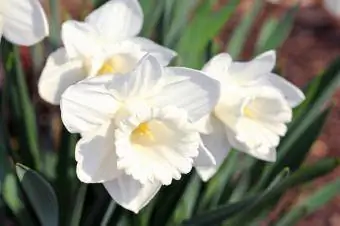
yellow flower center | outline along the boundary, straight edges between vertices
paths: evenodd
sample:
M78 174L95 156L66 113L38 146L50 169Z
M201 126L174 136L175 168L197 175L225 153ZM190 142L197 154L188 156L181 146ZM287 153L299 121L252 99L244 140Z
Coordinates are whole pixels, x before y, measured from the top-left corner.
M124 73L128 72L128 68L125 61L123 57L119 55L114 55L114 56L106 60L102 66L98 71L97 76L99 76L107 74Z
M254 118L254 114L251 109L247 106L245 106L243 110L243 114L248 117L250 118Z
M147 122L142 122L138 127L133 130L130 137L132 142L135 143L139 143L147 141L152 141L154 140L154 136Z
M129 65L129 60L127 55L121 54L116 54L109 58L103 63L99 69L96 74L96 76L100 76L108 74L124 74L130 71L131 67L131 65ZM90 59L84 59L83 63L83 67L85 71L87 74L91 73L92 66L91 61Z

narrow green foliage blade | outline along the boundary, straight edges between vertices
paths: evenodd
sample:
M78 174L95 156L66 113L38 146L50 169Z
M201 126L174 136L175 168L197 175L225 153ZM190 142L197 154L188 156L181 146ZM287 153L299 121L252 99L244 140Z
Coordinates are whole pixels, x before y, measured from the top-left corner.
M261 11L265 2L262 0L255 0L253 5L251 9L244 17L233 33L228 45L227 51L233 58L234 59L238 58L247 39L249 33L256 18Z
M340 180L338 179L323 186L319 189L313 194L301 201L286 214L274 225L276 226L283 226L296 225L300 219L309 215L314 212L327 203L340 193Z
M294 19L299 7L298 6L294 6L289 10L287 12L278 22L273 22L276 20L273 20L264 25L264 26L260 34L260 37L258 42L256 45L256 53L261 53L266 51L280 47L287 38L291 31L293 27Z

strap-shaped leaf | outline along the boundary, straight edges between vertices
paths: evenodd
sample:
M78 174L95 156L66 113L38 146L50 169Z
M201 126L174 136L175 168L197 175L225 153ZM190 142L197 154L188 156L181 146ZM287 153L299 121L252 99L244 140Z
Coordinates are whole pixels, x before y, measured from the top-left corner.
M234 216L239 213L243 210L257 202L258 202L258 196L253 195L255 196L248 197L242 200L238 201L231 201L230 204L224 205L219 207L215 209L201 214L183 222L183 225L214 225ZM268 189L269 190L277 185L288 176L289 171L288 169L284 169L275 179Z
M201 196L200 200L198 204L198 211L200 212L203 210L207 210L217 205L217 204L220 199L227 184L231 178L233 173L235 173L238 168L239 154L237 151L233 150L228 154L228 156L214 176L206 185L204 190Z
M194 175L190 174L189 174L182 176L181 180L177 181L173 181L171 185L169 186L163 187L159 193L156 198L156 202L154 208L154 212L152 217L150 221L150 225L156 225L154 226L162 225L166 225L166 224L169 220L174 212L176 207L180 201L186 189L190 184L189 185L190 178Z
M278 221L275 225L276 226L283 226L296 225L297 222L302 218L312 213L324 205L331 200L337 195L340 193L340 181L339 179L322 187L309 197L305 198L304 200L299 203Z
M250 11L251 12L247 12L242 20L233 33L231 38L228 44L227 52L234 58L238 58L243 48L245 43L249 36L249 33L253 24L254 23L256 18L261 11L265 2L262 0L255 0L253 6Z
M53 189L49 183L41 176L36 172L29 168L21 164L16 164L16 170L17 176L19 180L23 190L27 197L31 206L32 206L42 226L58 226L59 216L58 204L56 196Z
M201 186L201 180L197 174L196 174L192 177L191 177L190 181L184 192L180 201L176 207L176 208L172 217L168 223L167 221L167 225L170 226L175 225L179 225L183 220L188 218L192 215L194 211L199 198L199 193Z
M259 53L264 52L271 49L275 49L279 47L286 39L290 33L293 26L294 18L295 20L295 15L298 9L298 6L296 6L292 8L278 21L275 19L270 19L264 24L259 37L258 41L256 45L256 52Z
M254 203L243 210L241 214L237 215L235 218L230 220L227 225L233 226L235 225L239 226L246 225L258 216L265 210L270 207L273 201L277 200L280 195L288 189L290 188L304 183L310 181L331 171L340 165L340 159L324 159L314 164L306 166L298 170L277 184L268 189L264 192L258 195L258 199ZM247 222L243 221L247 218Z
M174 3L173 8L173 12L171 20L171 23L167 26L169 26L168 30L164 30L165 34L164 39L164 44L170 47L174 45L175 41L178 41L180 34L186 27L189 21L190 14L196 6L199 1L200 0L185 0L187 1L179 0L175 0Z
M69 226L76 226L80 225L81 217L83 212L83 208L85 200L87 188L87 184L84 184L82 183L79 188L77 194L76 200L74 205L70 222Z
M213 12L210 1L204 1L200 7L195 11L194 17L191 22L187 27L180 40L176 48L178 52L181 61L184 65L189 67L198 68L202 66L204 61L204 56L205 50L210 40L216 36L233 13L241 0L230 0L227 4L217 11Z
M256 201L256 197L253 197L242 200L242 201L229 204L221 206L216 209L203 213L188 220L183 221L182 225L185 226L198 226L215 225L236 214L240 212L246 207L250 205Z

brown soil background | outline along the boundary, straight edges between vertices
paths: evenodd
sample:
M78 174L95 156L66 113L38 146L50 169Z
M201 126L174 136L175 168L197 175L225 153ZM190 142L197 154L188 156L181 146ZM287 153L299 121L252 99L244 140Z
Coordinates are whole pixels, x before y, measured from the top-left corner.
M302 4L294 23L294 27L289 37L284 44L278 51L278 63L283 70L283 74L288 80L301 87L309 81L321 71L326 68L328 64L338 56L340 56L340 19L333 18L322 6L322 0L281 0L279 5L267 3L264 9L256 20L249 38L242 54L242 59L249 59L252 55L254 42L263 21L269 17L282 15L289 7L296 3ZM340 157L340 140L338 136L340 135L340 106L336 104L340 99L340 91L333 97L335 105L332 113L327 122L322 134L315 143L309 156L306 162L313 162L325 157ZM276 218L283 213L293 204L307 196L320 186L334 179L340 175L340 167L337 170L313 182L312 184L291 190L283 197L278 206L274 209L266 222L263 222L263 226L270 225L271 222L275 222ZM340 226L340 196L313 214L300 221L296 226ZM43 102L34 94L33 99L37 103L41 132L45 129L59 131L60 129L57 122L59 117L58 108L53 108L49 105ZM252 7L254 0L242 0L242 3L233 17L226 25L219 38L223 45L228 45L223 41L227 40L230 35L242 16ZM79 17L81 12L88 8L89 5L83 0L59 0L63 6L75 17ZM227 3L229 0L220 0L222 4Z

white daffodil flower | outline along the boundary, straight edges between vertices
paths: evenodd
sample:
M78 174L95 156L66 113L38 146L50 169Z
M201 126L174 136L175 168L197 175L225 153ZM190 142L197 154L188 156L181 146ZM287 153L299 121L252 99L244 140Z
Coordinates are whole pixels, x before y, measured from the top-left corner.
M203 142L207 148L214 156L217 162L216 166L199 169L199 173L203 179L208 180L216 171L226 157L231 146L239 150L247 153L257 158L267 161L276 161L276 147L278 146L281 136L285 135L287 129L286 124L290 122L292 118L292 108L300 104L305 98L303 93L295 86L276 74L272 73L276 59L276 55L274 51L269 51L248 62L233 62L230 56L226 53L222 53L214 57L206 64L202 70L209 76L221 82L221 95L219 101L211 115L201 120L198 125L203 133L202 138Z
M39 0L0 0L0 42L2 34L8 41L14 44L28 46L33 45L37 43L47 36L49 32L47 19Z
M60 103L62 120L67 129L72 133L79 133L83 136L78 142L76 146L77 176L84 183L102 183L114 200L125 208L136 213L150 201L162 185L169 185L173 179L179 180L182 174L186 174L190 172L193 166L202 167L207 167L215 164L215 160L202 144L199 134L194 123L205 115L209 114L217 102L220 90L218 82L195 70L177 67L171 67L163 68L154 57L148 55L142 59L137 67L129 73L108 75L97 77L89 78L69 87L64 93Z
M69 86L88 77L99 76L108 73L125 73L130 71L136 66L138 62L147 52L156 57L159 62L163 65L167 65L176 54L175 52L159 45L147 39L135 36L140 32L143 22L143 12L137 0L111 0L93 12L86 18L84 22L70 21L66 21L62 26L62 40L65 46L57 50L50 55L44 68L38 84L38 90L41 97L46 101L52 104L58 105L60 101L61 95Z

